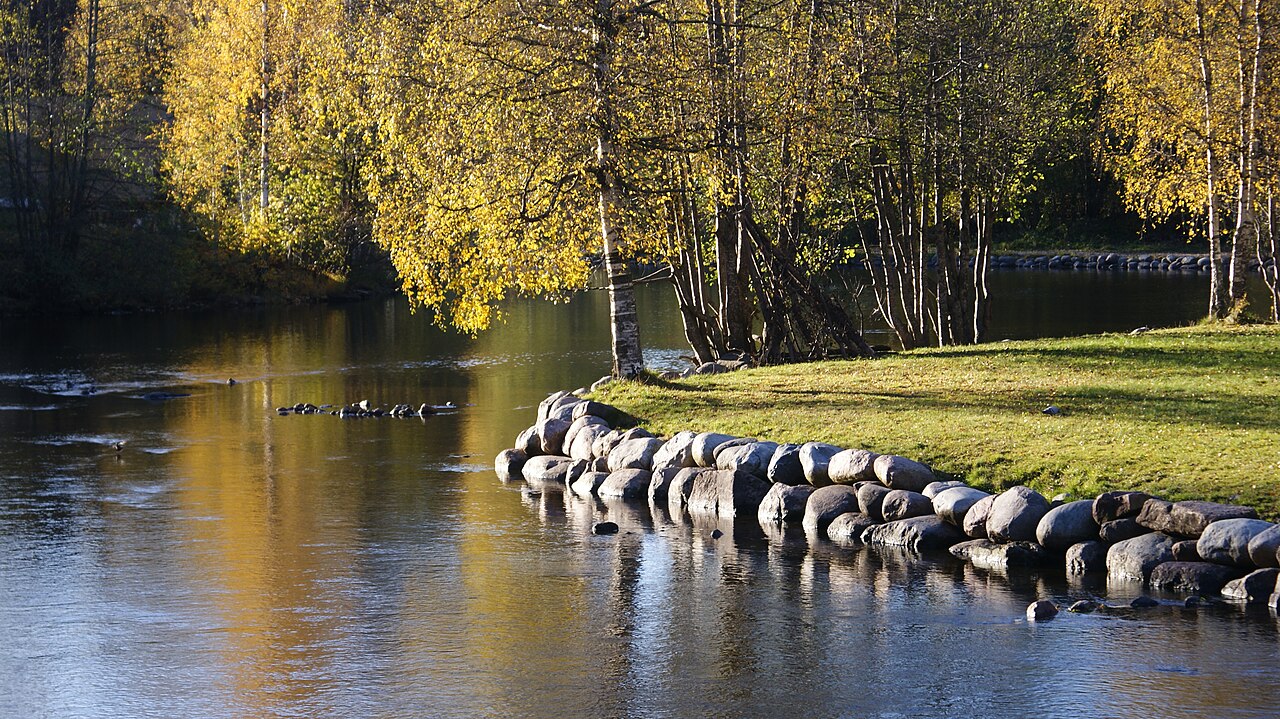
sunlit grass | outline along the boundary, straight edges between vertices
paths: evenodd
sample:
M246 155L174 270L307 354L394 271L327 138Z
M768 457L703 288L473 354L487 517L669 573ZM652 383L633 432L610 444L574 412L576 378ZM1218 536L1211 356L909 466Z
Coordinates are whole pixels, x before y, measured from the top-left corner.
M643 419L649 428L666 435L683 429L721 432L787 442L816 440L914 457L989 490L1025 483L1048 495L1064 492L1084 498L1109 489L1137 489L1174 499L1205 499L1249 504L1271 519L1280 515L1280 328L1218 326L1152 332L1136 336L1110 334L1069 339L995 343L975 347L921 350L880 359L772 367L652 385L614 384L599 395ZM1058 417L1040 411L1052 403L1063 410Z

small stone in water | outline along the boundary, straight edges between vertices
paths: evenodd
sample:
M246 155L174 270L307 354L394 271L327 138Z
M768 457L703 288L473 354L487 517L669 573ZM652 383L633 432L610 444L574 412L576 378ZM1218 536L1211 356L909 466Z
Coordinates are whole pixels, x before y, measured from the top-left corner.
M1201 597L1193 595L1186 598L1184 602L1184 607L1191 608L1197 607L1201 605L1202 601Z
M1148 608L1158 606L1159 602L1149 597L1141 596L1133 600L1130 604L1131 607L1136 608Z
M1028 621L1041 621L1051 619L1058 614L1058 608L1055 603L1050 600L1039 600L1028 606L1026 613Z
M608 521L603 522L598 522L593 525L591 530L593 534L598 535L615 534L620 530L616 523Z
M715 529L710 535L712 539L718 539L723 536L723 532L719 529Z
M1067 610L1074 613L1091 613L1097 610L1099 605L1095 602L1090 600L1080 600L1073 603Z

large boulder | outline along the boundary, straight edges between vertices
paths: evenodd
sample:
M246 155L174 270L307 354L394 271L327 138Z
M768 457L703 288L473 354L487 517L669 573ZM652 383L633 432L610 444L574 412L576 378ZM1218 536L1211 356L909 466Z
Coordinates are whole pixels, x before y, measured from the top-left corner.
M624 439L608 454L608 465L611 472L615 472L623 469L639 469L651 471L654 456L663 443L660 439L651 438Z
M541 455L527 459L520 472L526 481L554 482L563 482L571 467L577 461L568 457L552 455Z
M745 472L733 470L714 470L700 473L694 479L692 489L688 498L688 512L700 514L713 514L725 518L754 514L771 487L768 481Z
M1151 496L1141 492L1114 491L1101 494L1094 500L1093 509L1094 520L1098 525L1124 518L1135 517L1139 514L1144 504Z
M1124 580L1146 582L1152 570L1159 565L1173 560L1172 547L1176 539L1161 533L1150 533L1135 538L1122 541L1112 545L1108 551L1106 563L1109 576Z
M1106 571L1107 546L1098 541L1087 541L1073 545L1067 549L1065 566L1068 574L1077 575Z
M812 486L820 488L832 484L828 474L829 462L832 456L841 451L839 447L823 443L811 442L801 446L799 452L803 473L807 482Z
M848 512L838 516L827 526L826 535L829 540L845 544L860 543L862 534L869 528L878 524L875 520L863 514L855 512Z
M504 483L512 479L521 477L521 470L528 458L527 454L522 450L518 449L507 449L499 453L495 460L495 470L498 477Z
M1242 518L1257 519L1257 513L1253 508L1234 505L1228 505L1202 501L1185 501L1173 503L1152 499L1145 503L1137 518L1138 523L1154 531L1190 538L1198 538L1211 523L1228 519Z
M1220 564L1247 567L1254 567L1248 549L1250 542L1258 535L1276 526L1269 522L1256 519L1237 518L1213 522L1206 527L1197 541L1197 552L1204 561Z
M537 421L541 422L550 416L552 408L556 403L565 398L570 398L571 396L568 392L560 391L548 396L539 403L537 417Z
M683 468L671 467L653 470L648 490L648 494L651 501L657 503L657 502L666 503L668 496L669 488L673 480Z
M1241 578L1230 581L1222 588L1221 593L1224 598L1242 601L1251 604L1267 603L1272 594L1276 593L1278 578L1280 578L1280 569L1275 568L1257 569Z
M590 426L595 426L600 428L607 432L610 428L604 420L598 417L591 415L586 415L573 420L563 440L563 448L566 455L570 455L570 450L578 433L584 428Z
M769 462L778 446L775 442L761 441L726 448L716 453L716 468L724 470L733 470L746 472L762 479L766 479Z
M810 496L816 489L809 485L789 485L778 483L772 485L769 491L762 500L757 513L758 520L763 524L775 524L802 521L805 514L807 504Z
M884 517L882 510L884 499L893 491L875 482L869 482L858 485L856 489L860 511L879 521L883 521Z
M1241 569L1203 562L1188 562L1170 561L1156 566L1151 573L1149 583L1153 589L1160 589L1176 593L1206 596L1218 594L1227 583L1241 575Z
M654 472L669 468L681 468L697 466L693 454L693 444L697 434L690 431L682 431L673 436L662 445L653 457L652 466Z
M1037 492L1024 486L1016 486L996 496L986 523L987 538L997 542L1026 541L1035 541L1037 528L1041 520L1050 510L1049 502Z
M974 539L961 542L950 547L949 552L958 558L969 562L979 568L1001 571L1013 568L1023 568L1038 567L1049 563L1051 556L1045 548L1035 543L1022 541L1002 544L986 539Z
M973 538L987 538L986 524L995 500L996 495L989 495L976 501L964 515L962 529L967 536Z
M1182 540L1174 543L1173 548L1174 561L1181 562L1203 562L1204 558L1200 556L1197 546L1197 540Z
M691 450L695 465L699 467L715 467L715 451L719 446L736 438L730 435L706 432L696 435L692 443Z
M1151 533L1151 530L1139 524L1135 518L1130 517L1107 522L1099 527L1099 537L1103 542L1111 544Z
M668 510L672 517L678 517L687 506L694 484L695 479L702 473L713 471L705 468L681 468L672 479L667 489Z
M917 461L895 455L880 455L874 459L874 470L876 478L883 484L892 489L904 489L909 491L920 492L926 487L938 479L929 467Z
M954 480L936 481L931 483L922 490L922 494L932 500L934 498L943 491L954 488L966 488L969 486L962 481Z
M836 517L849 512L859 512L860 506L857 493L853 488L846 485L829 485L817 489L809 496L803 520L803 526L806 532L820 536L824 535L828 526Z
M966 539L963 533L955 527L944 522L935 515L931 514L874 526L864 531L862 541L867 544L905 547L916 552L944 550Z
M963 527L965 516L972 507L981 500L990 496L987 492L965 486L944 489L932 497L932 501L935 513L945 521L957 527Z
M615 447L624 440L625 430L614 429L597 436L594 440L590 450L593 457L606 459Z
M935 513L932 502L922 494L905 490L892 490L885 495L881 504L881 516L885 522L894 521Z
M1248 552L1250 559L1255 566L1266 568L1271 567L1280 567L1280 525L1274 525L1266 530L1254 536L1250 541L1248 547Z
M587 416L594 416L601 419L613 428L621 427L625 428L635 426L637 420L626 412L608 404L588 400L573 405L573 415L575 419Z
M537 431L541 441L541 450L548 455L564 455L564 440L571 425L570 421L552 416L538 423Z
M1081 500L1064 504L1049 510L1040 521L1036 530L1036 540L1046 548L1057 551L1064 551L1072 545L1082 542L1098 539L1099 528L1093 517L1093 500Z
M563 396L551 404L549 411L545 419L557 419L571 424L573 418L575 406L584 402L584 400L571 394Z
M618 430L609 430L604 424L589 424L579 429L575 434L571 430L572 437L568 445L568 455L574 459L585 460L591 460L608 454L607 450L602 454L595 452L599 445Z
M514 448L522 451L529 457L537 456L545 453L542 451L541 437L538 432L538 426L534 425L521 432L516 439Z
M593 496L604 482L610 475L604 472L586 471L569 486L573 494L583 497L588 497Z
M849 449L838 452L829 458L827 470L828 478L831 482L841 484L852 484L865 481L877 481L874 464L879 455L864 449Z
M610 473L601 485L596 489L596 494L603 498L614 498L631 499L645 497L653 474L649 470L637 469L620 469Z
M788 485L800 485L805 483L804 473L799 454L800 445L792 444L781 444L777 448L770 460L766 473L766 479L773 483Z

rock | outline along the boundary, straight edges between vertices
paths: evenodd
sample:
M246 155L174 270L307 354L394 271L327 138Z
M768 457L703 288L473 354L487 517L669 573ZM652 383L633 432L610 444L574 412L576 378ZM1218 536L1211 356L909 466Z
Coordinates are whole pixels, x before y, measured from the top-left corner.
M1203 562L1188 562L1170 561L1158 565L1152 570L1149 582L1151 587L1181 594L1216 595L1230 581L1239 577L1242 571L1233 567Z
M606 375L592 383L589 391L593 393L598 391L614 381L613 377L610 375Z
M1198 538L1209 524L1222 520L1240 518L1257 519L1257 512L1249 507L1222 504L1200 501L1184 501L1171 504L1160 500L1152 499L1145 503L1137 519L1138 523L1152 530L1189 538Z
M1038 523L1050 509L1048 501L1039 493L1024 486L1016 486L996 496L986 523L987 537L998 542L1023 541L1035 541Z
M571 424L568 420L551 417L538 423L538 434L541 439L542 451L548 455L564 455L563 443Z
M516 449L507 449L499 453L495 460L495 470L499 479L504 483L515 477L521 477L521 470L528 458L527 454L522 450Z
M637 423L635 418L626 412L608 404L588 400L573 405L573 417L577 419L586 416L595 416L607 423L612 428L625 428L634 427Z
M807 533L824 536L829 525L837 517L848 512L859 512L860 506L857 493L853 488L846 485L831 485L817 489L809 496L803 520L803 527Z
M609 521L602 521L593 524L591 530L593 535L608 535L615 534L619 531L619 527L616 523Z
M827 470L828 479L833 483L844 484L851 484L864 481L877 481L874 465L876 460L881 455L862 449L848 449L836 453L829 458Z
M677 468L692 467L696 465L693 454L693 443L698 434L688 431L682 431L673 436L663 444L654 455L652 465L654 472L669 468Z
M1248 552L1250 559L1255 566L1266 568L1271 567L1280 567L1280 530L1280 526L1273 526L1255 536L1249 541Z
M1107 547L1099 541L1087 541L1070 546L1066 552L1066 572L1071 575L1080 575L1089 573L1106 571Z
M599 457L607 458L612 452L614 448L625 439L625 431L614 429L596 437L593 442L590 451L593 457L601 458Z
M694 369L694 374L699 375L703 375L727 373L731 370L726 366L718 362L706 362Z
M1202 603L1201 597L1194 595L1187 597L1184 601L1184 608L1194 608L1200 606Z
M1094 613L1099 607L1098 603L1090 600L1078 600L1068 607L1068 612L1077 613Z
M932 500L940 493L948 489L957 488L967 488L968 486L964 482L953 480L948 481L937 481L930 484L924 488L921 493L925 496Z
M596 426L602 428L606 433L610 429L603 419L592 415L587 415L573 420L563 440L563 449L567 456L577 434L583 429L588 426ZM583 459L589 459L589 457L583 457Z
M1144 493L1138 492L1124 492L1119 491L1100 494L1094 501L1093 512L1095 522L1100 526L1108 522L1130 517L1136 517L1141 510L1144 503L1153 497Z
M983 569L1003 571L1013 568L1026 568L1042 566L1049 563L1051 555L1042 547L1032 542L997 543L987 539L973 539L955 544L948 549L952 555Z
M1093 500L1080 500L1063 504L1048 511L1039 522L1036 529L1036 540L1048 550L1063 551L1077 543L1099 539L1099 527L1093 518Z
M1161 533L1151 533L1134 538L1122 541L1111 546L1107 553L1106 565L1109 576L1124 580L1146 582L1152 570L1160 564L1173 560L1172 547L1175 540L1169 536Z
M1099 538L1106 543L1111 544L1151 533L1149 529L1139 524L1135 518L1125 518L1104 523L1099 529Z
M634 439L657 439L654 435L646 429L639 427L634 427L623 431L622 438L624 441Z
M568 455L575 459L591 461L600 456L596 452L597 446L616 430L609 430L605 424L588 424L575 433L571 433L573 437L568 446Z
M571 395L567 395L552 403L547 419L558 419L567 422L573 422L575 406L585 401L578 397Z
M713 470L702 468L681 468L672 479L667 489L668 493L668 511L674 517L678 517L683 510L687 507L689 498L693 488L694 481L699 474Z
M590 470L607 474L609 473L608 462L607 457L598 457L590 462Z
M642 469L624 469L613 470L597 489L596 494L603 498L612 498L633 499L647 496L648 489L652 476L650 471Z
M828 468L831 457L842 450L832 445L821 443L811 442L802 445L799 452L803 473L807 482L812 486L820 488L832 484L828 474Z
M757 515L760 524L775 524L802 521L804 516L809 497L816 489L809 485L788 485L779 483L772 485L769 491L762 500Z
M550 416L552 406L561 399L568 396L568 393L562 391L551 394L539 403L537 417L537 421L540 422L546 419Z
M1059 612L1057 605L1053 602L1049 600L1039 600L1028 606L1026 613L1028 621L1046 621L1055 617Z
M771 487L768 481L745 472L732 470L713 470L698 474L694 479L692 488L688 498L688 509L689 513L713 514L726 518L755 514L761 502Z
M624 469L641 469L651 471L653 458L663 444L661 440L654 438L623 439L609 454L609 468L612 473Z
M568 457L551 455L543 455L529 458L520 471L526 481L554 482L565 483L566 478L575 464L581 464L583 468L575 473L574 478L580 475L585 469L585 463L578 462Z
M799 455L800 445L792 444L783 444L778 446L770 460L766 473L766 479L773 483L788 485L799 485L805 483L805 478Z
M717 528L712 531L710 535L711 539L715 540L720 538L724 536L723 531Z
M536 425L528 428L520 433L515 441L515 449L525 452L527 458L544 454L541 443L541 438L538 432L538 428ZM346 411L345 407L342 411Z
M862 541L866 544L870 544L905 547L917 552L944 550L966 538L961 531L932 514L874 526L863 532Z
M1197 542L1197 552L1204 561L1220 564L1247 567L1251 568L1255 566L1250 557L1248 547L1253 538L1277 525L1257 519L1248 519L1238 518L1213 522L1206 527Z
M1277 588L1277 581L1280 576L1280 569L1275 568L1257 569L1241 578L1230 581L1222 588L1221 593L1223 597L1252 604L1266 603Z
M682 468L674 467L667 467L662 469L658 469L652 472L651 479L648 490L648 496L652 502L665 504L667 500L669 488L672 482Z
M1130 602L1130 607L1138 609L1155 607L1159 606L1159 602L1149 597L1143 596L1139 596Z
M980 490L965 486L945 488L933 496L932 501L935 513L945 521L957 527L963 527L964 518L968 511L978 502L983 499L992 496Z
M766 479L769 463L778 446L775 442L761 441L735 446L725 447L716 453L716 465L717 469L743 471L763 479Z
M874 473L880 482L891 489L904 489L910 491L919 492L931 483L936 482L937 478L929 467L916 461L895 455L880 455L874 459Z
M989 495L980 499L971 506L964 516L962 529L966 535L972 538L987 538L986 523L995 500L995 495Z
M860 543L862 534L869 528L876 525L876 521L866 515L856 512L847 512L836 517L826 528L826 535L829 540L842 543Z
M1175 562L1199 562L1204 560L1199 554L1196 540L1184 540L1175 542L1172 548Z
M892 490L877 483L870 482L858 485L856 489L860 511L878 521L884 521L884 516L882 510L884 499Z
M736 438L729 435L714 433L697 434L692 443L691 450L696 467L715 467L715 449L721 445Z
M883 498L881 506L881 515L885 521L895 521L908 518L934 514L934 508L932 502L922 494L903 490L891 490Z
M594 471L584 471L570 486L570 490L576 495L583 497L589 497L594 495L600 486L608 477L609 473Z

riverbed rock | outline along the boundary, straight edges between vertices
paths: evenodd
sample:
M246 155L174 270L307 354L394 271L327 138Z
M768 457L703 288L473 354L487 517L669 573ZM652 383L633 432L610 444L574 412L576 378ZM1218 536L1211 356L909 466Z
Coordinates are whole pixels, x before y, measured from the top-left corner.
M1135 518L1130 517L1107 522L1099 527L1099 538L1106 543L1111 544L1151 533L1151 530L1139 524Z
M689 497L693 489L694 481L698 475L712 470L704 468L682 468L674 476L667 489L668 511L674 517L678 517L687 507Z
M1204 561L1227 565L1249 567L1255 566L1250 557L1248 547L1254 537L1276 526L1263 520L1238 518L1213 522L1206 527L1197 542L1197 551Z
M866 482L858 485L856 489L860 510L878 521L883 521L884 517L882 509L884 500L892 490L876 482Z
M640 469L651 471L654 456L663 443L660 439L650 438L624 439L609 454L609 468L612 473L624 469Z
M1242 570L1232 567L1204 562L1186 562L1172 561L1159 564L1152 570L1149 583L1151 587L1177 593L1209 596L1218 594L1228 582L1239 577Z
M693 454L693 444L697 434L690 431L683 431L674 435L664 443L654 455L652 465L654 472L669 468L677 468L692 467L696 465Z
M1268 529L1254 536L1250 541L1248 547L1248 552L1250 559L1254 565L1262 568L1275 567L1280 567L1280 525L1274 525Z
M1050 600L1044 599L1035 602L1028 606L1026 613L1028 621L1046 621L1054 618L1059 612L1057 605Z
M766 479L773 483L796 486L805 483L804 473L799 454L800 445L792 444L781 444L777 448L770 460L766 473Z
M495 470L498 477L504 483L514 478L522 477L521 470L528 458L527 454L522 450L516 449L507 449L499 453L495 460Z
M1183 540L1175 542L1172 548L1175 562L1199 562L1204 560L1199 553L1196 540Z
M734 446L730 446L716 453L716 465L717 469L743 471L766 480L769 463L778 446L776 442L760 441Z
M871 527L862 534L862 541L867 544L905 547L917 552L944 550L964 540L965 536L960 530L944 522L934 514L891 522Z
M587 400L573 406L573 417L577 419L587 416L595 416L607 423L612 428L627 428L634 427L638 421L628 413L609 404Z
M715 451L717 447L736 438L730 435L715 433L700 433L694 438L691 448L692 456L697 467L715 467Z
M694 479L692 489L688 498L688 509L689 513L714 514L724 519L739 516L749 516L757 512L759 505L771 487L767 480L739 470L713 470L698 474Z
M932 500L939 494L947 489L958 488L967 488L968 486L964 482L956 480L949 480L947 481L935 481L924 488L921 493L925 496Z
M828 474L829 463L832 456L841 451L839 447L823 443L811 442L801 446L800 453L800 459L805 479L810 485L820 488L832 484Z
M825 487L818 488L809 496L803 521L803 526L806 532L820 536L824 536L827 528L834 519L842 514L861 511L857 493L853 488L846 485L830 485Z
M986 523L987 538L999 542L1024 541L1035 541L1038 524L1050 509L1048 501L1040 494L1025 486L1016 486L996 496Z
M1140 512L1144 503L1153 498L1149 495L1141 492L1114 491L1100 494L1094 501L1093 510L1094 521L1100 526L1108 522L1131 517L1136 517Z
M563 443L572 422L552 416L538 423L538 433L541 440L542 451L548 455L557 455L564 456Z
M1065 568L1068 575L1080 575L1097 572L1106 572L1107 547L1100 541L1087 541L1073 545L1066 550Z
M672 482L682 468L678 467L665 467L667 468L653 470L648 490L648 495L651 502L665 504L667 501L669 489Z
M886 486L892 489L903 489L915 492L919 492L931 483L938 480L930 468L920 462L896 455L880 455L874 459L874 471L877 479Z
M987 538L986 523L995 500L996 495L989 495L980 499L971 506L964 516L962 529L967 536L973 538Z
M589 424L581 428L575 433L571 432L572 438L568 446L568 455L574 459L587 460L593 460L607 454L599 454L596 449L618 430L610 430L602 423L600 424Z
M642 469L620 469L610 473L605 480L596 490L596 494L603 498L611 498L632 499L646 497L652 476L650 471Z
M1241 578L1230 581L1222 588L1221 593L1223 597L1234 600L1243 601L1250 604L1259 604L1266 603L1277 589L1277 581L1280 576L1280 569L1275 568L1257 569Z
M1173 561L1172 546L1176 539L1162 533L1150 533L1135 538L1122 541L1111 546L1107 554L1107 569L1109 576L1124 580L1146 582L1149 578L1151 571L1160 564Z
M1234 505L1228 505L1202 501L1186 501L1171 503L1153 499L1146 502L1137 518L1138 523L1152 530L1189 538L1198 538L1209 524L1219 521L1238 518L1257 519L1257 513L1253 508Z
M861 543L861 536L869 528L878 524L875 520L863 514L856 512L847 512L836 517L826 528L826 536L831 541L848 544Z
M540 422L546 419L550 416L552 406L561 399L568 396L568 392L560 391L548 396L539 403L537 415L537 421Z
M885 495L881 504L881 515L884 521L895 521L934 513L934 508L932 502L922 494L905 490L891 490Z
M780 524L786 522L799 522L803 520L809 497L817 489L809 485L790 485L778 483L772 485L769 491L762 500L757 513L758 520L763 524Z
M521 470L522 475L526 481L531 481L549 483L565 483L566 478L575 464L582 465L582 469L573 474L575 479L586 469L586 463L563 456L551 455L541 455L527 460Z
M963 527L965 515L976 503L985 498L991 496L986 492L966 486L960 486L943 489L931 498L935 513L945 521L957 527Z
M569 487L573 494L586 498L595 495L598 489L609 476L606 472L585 471Z
M848 449L836 453L829 458L827 470L828 479L833 483L842 484L853 484L857 482L877 480L874 466L876 460L880 455L864 449Z
M1045 548L1033 542L1020 541L1009 543L999 543L986 539L973 539L955 544L949 548L949 552L954 556L970 563L977 567L990 570L1006 571L1012 568L1029 568L1043 566L1050 562L1051 556Z
M1098 539L1099 535L1099 527L1093 517L1093 500L1080 500L1063 504L1048 511L1037 525L1036 540L1049 550L1062 551L1077 543Z
M525 452L527 458L544 454L541 443L541 438L539 434L537 425L534 425L521 432L516 439L514 448Z

